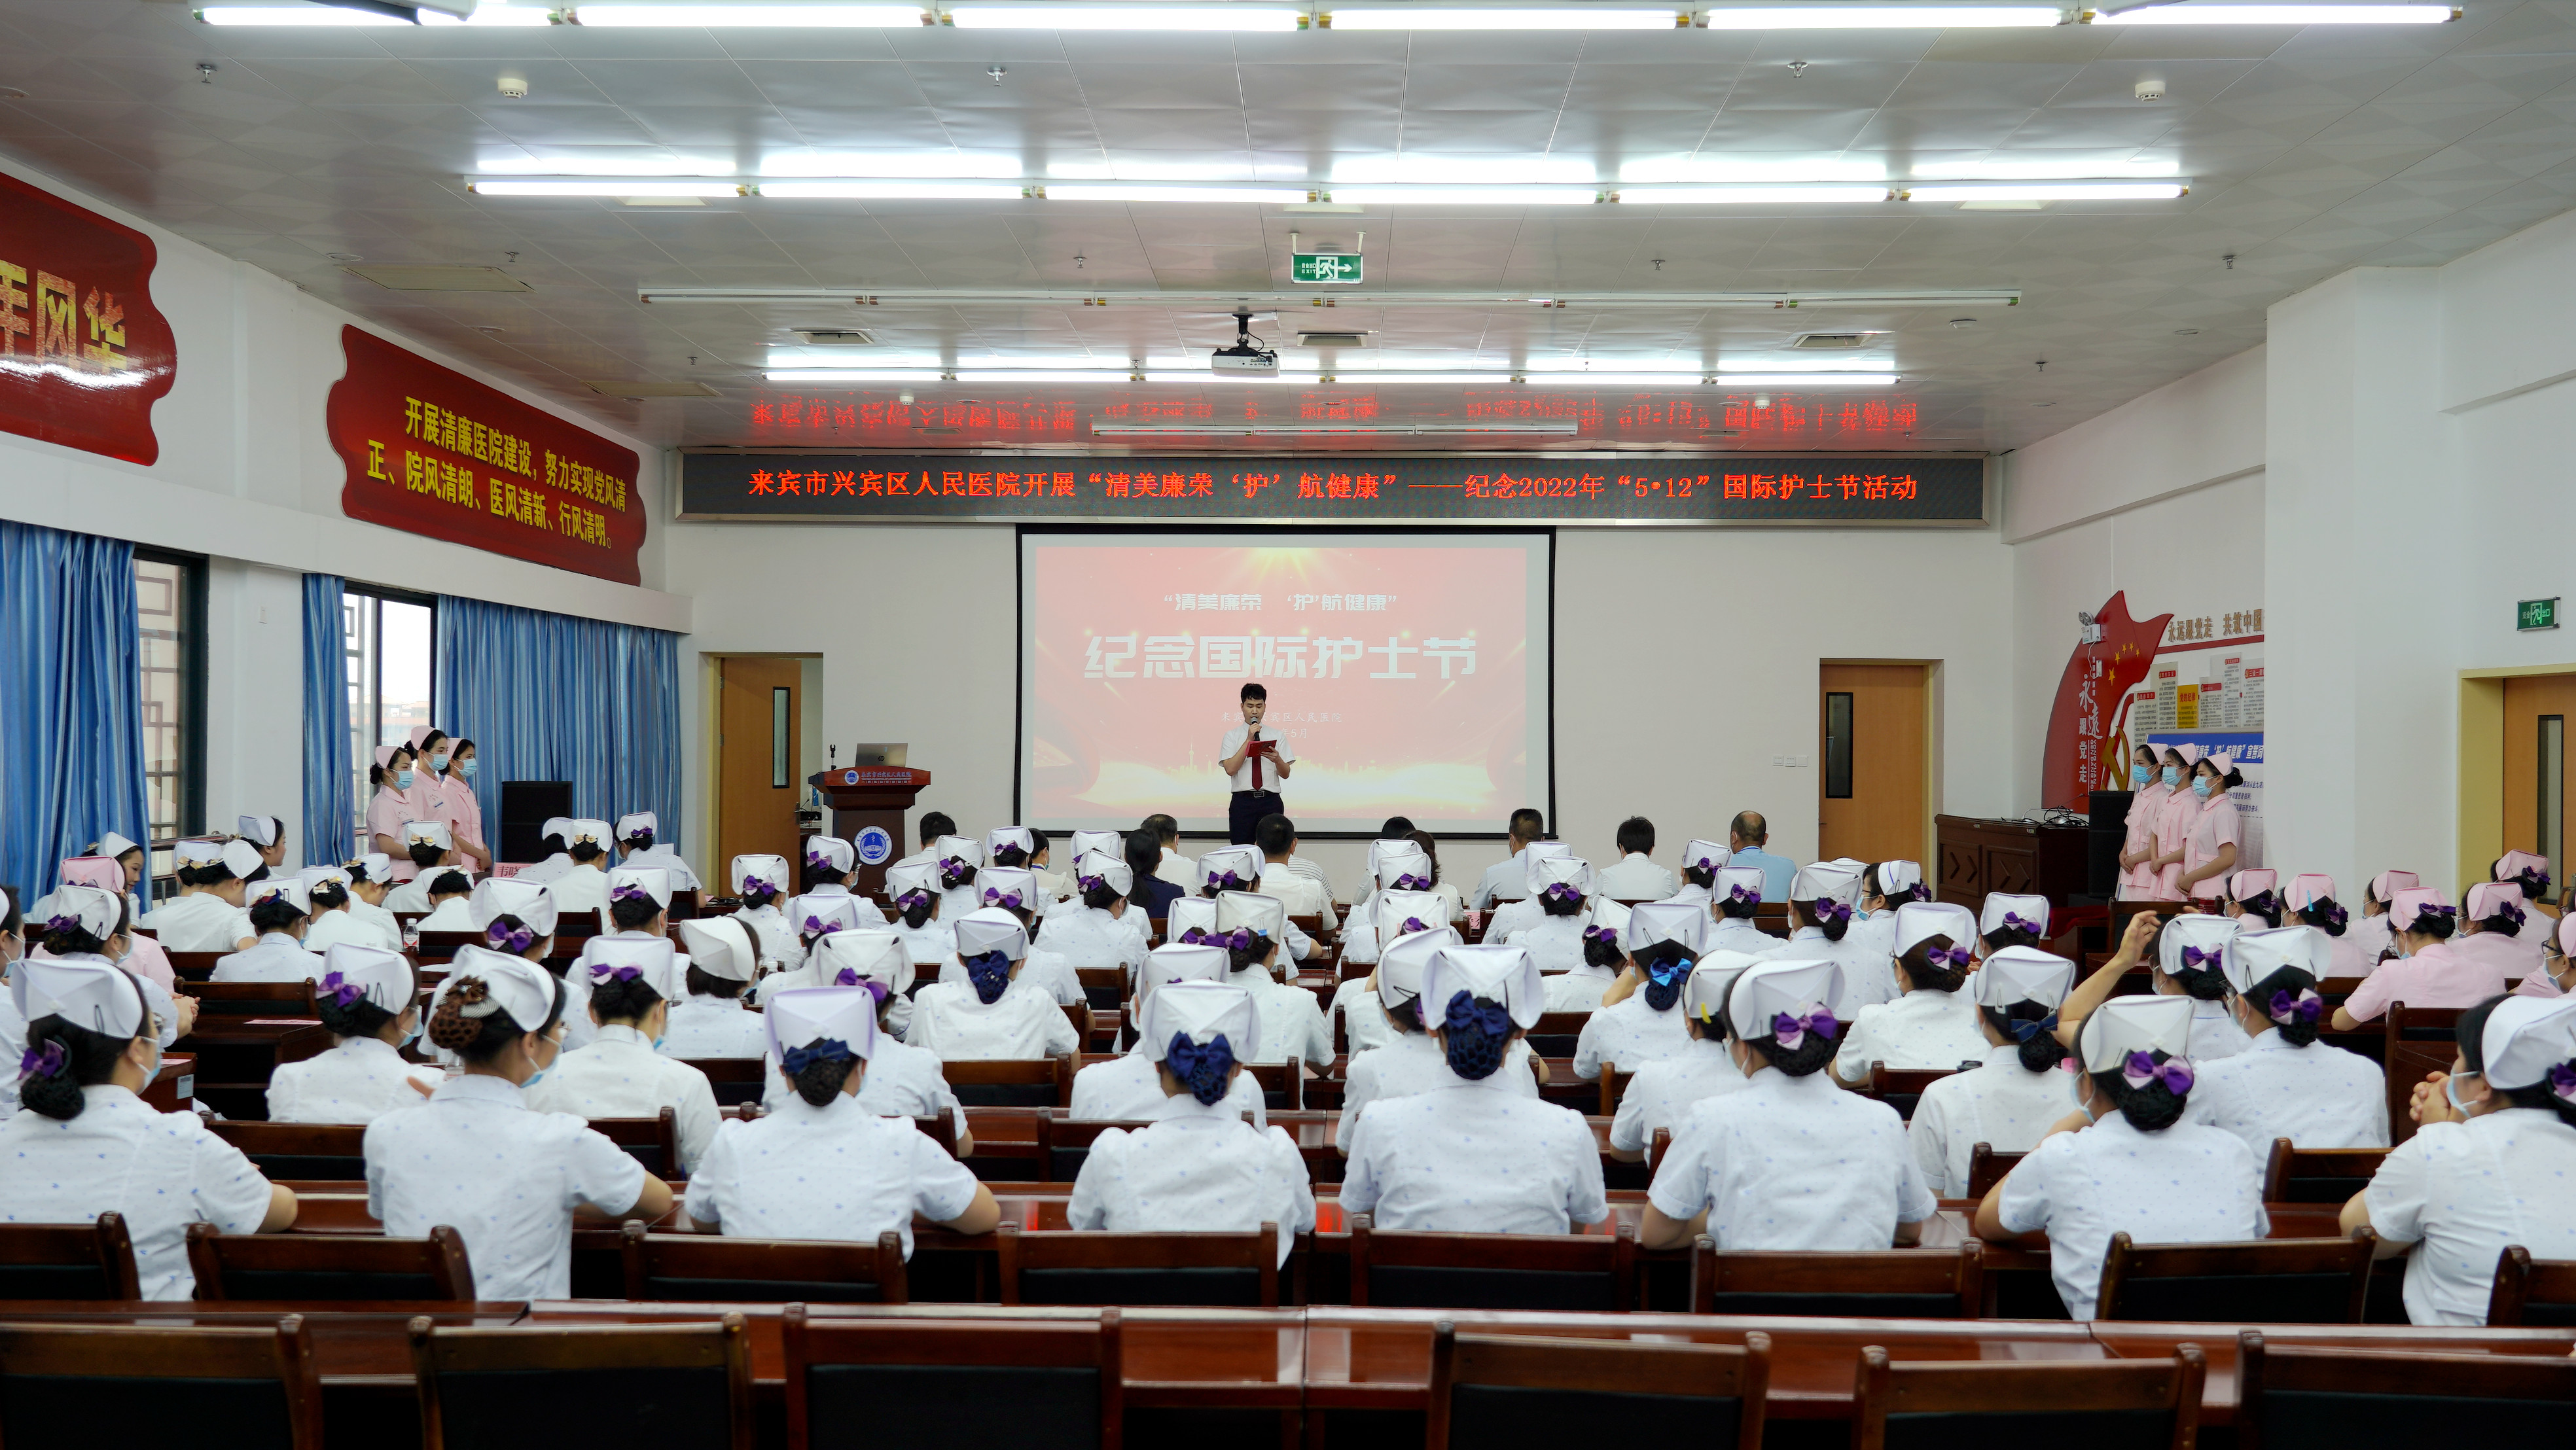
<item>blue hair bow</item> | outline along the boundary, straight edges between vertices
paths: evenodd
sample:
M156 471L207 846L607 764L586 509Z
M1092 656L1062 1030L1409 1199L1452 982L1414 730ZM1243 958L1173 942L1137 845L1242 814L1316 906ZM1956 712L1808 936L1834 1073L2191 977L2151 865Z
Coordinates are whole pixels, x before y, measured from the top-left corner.
M844 1041L837 1039L821 1039L808 1046L788 1049L782 1053L781 1064L790 1075L799 1075L809 1066L823 1062L847 1060L856 1057L855 1053Z
M1687 955L1673 962L1651 965L1646 968L1646 975L1656 986L1669 988L1686 978L1695 966L1694 960Z
M964 958L964 964L979 1000L988 1005L998 1000L1008 988L1010 980L1010 959L1005 952L995 950Z
M1469 991L1462 989L1452 993L1444 1011L1443 1026L1448 1031L1478 1030L1488 1037L1500 1039L1508 1036L1513 1026L1509 1011L1502 1005L1481 1006Z
M2044 1032L2053 1033L2059 1024L2059 1017L2053 1010L2046 1018L2036 1021L2014 1021L2009 1024L2011 1032L2017 1042L2027 1043Z
M1176 1078L1194 1086L1206 1078L1229 1074L1236 1060L1226 1035L1218 1033L1205 1045L1194 1043L1187 1033L1177 1032L1166 1047L1165 1062Z

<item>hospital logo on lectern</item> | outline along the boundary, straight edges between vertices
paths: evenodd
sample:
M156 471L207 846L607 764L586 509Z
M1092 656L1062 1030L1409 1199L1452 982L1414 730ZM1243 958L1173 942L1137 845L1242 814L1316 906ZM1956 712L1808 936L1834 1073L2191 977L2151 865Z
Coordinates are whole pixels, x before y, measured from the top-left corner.
M870 826L861 830L854 839L857 857L862 864L871 866L880 865L892 856L895 845L891 836L883 827Z

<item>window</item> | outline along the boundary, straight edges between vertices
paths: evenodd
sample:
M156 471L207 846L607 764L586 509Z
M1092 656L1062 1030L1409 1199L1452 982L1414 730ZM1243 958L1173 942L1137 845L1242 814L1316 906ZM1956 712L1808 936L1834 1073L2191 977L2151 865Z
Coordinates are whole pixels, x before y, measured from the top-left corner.
M349 703L355 815L350 827L352 844L362 841L366 809L375 792L369 778L377 746L407 743L413 728L433 723L434 605L427 598L353 587L343 592L344 660Z
M149 874L157 880L173 874L172 843L203 829L204 752L203 747L204 653L201 647L205 571L201 559L137 549L133 564L137 599L141 709L148 811Z
M1852 799L1853 694L1848 692L1828 692L1826 696L1825 797L1829 799Z

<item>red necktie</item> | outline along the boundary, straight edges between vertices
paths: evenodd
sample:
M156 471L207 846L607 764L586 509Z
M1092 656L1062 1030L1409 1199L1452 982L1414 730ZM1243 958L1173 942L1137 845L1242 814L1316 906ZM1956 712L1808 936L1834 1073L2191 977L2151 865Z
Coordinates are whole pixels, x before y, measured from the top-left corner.
M1257 731L1255 731L1251 741L1247 748L1252 771L1251 780L1252 789L1256 792L1262 789L1261 760Z

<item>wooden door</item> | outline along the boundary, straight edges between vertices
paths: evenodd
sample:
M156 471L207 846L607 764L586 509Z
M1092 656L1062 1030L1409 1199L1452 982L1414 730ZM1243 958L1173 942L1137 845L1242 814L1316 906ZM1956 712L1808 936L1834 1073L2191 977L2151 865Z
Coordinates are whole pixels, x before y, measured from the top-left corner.
M790 658L725 658L719 664L722 680L718 745L719 815L718 855L705 872L711 888L721 893L729 887L730 863L737 854L775 854L793 863L798 859L797 803L801 795L799 721L800 661Z
M2576 674L2509 677L2504 682L2503 821L2505 850L2528 850L2549 857L2552 882L2564 882L2568 811L2572 800L2567 775L2567 726L2576 720Z
M1928 836L1928 668L1919 664L1825 664L1821 666L1819 766L1819 859L1846 857L1871 862L1893 859L1922 860Z

